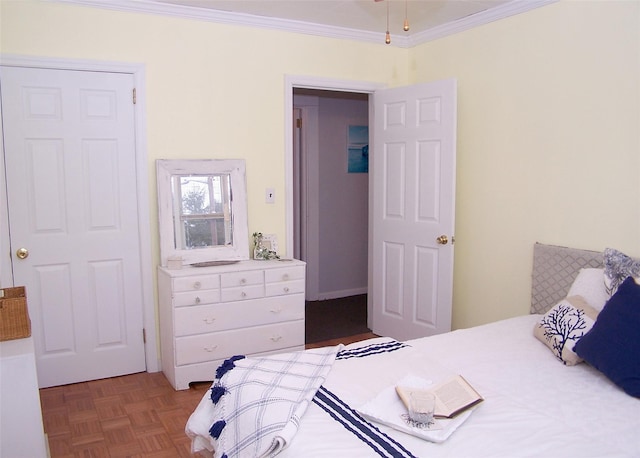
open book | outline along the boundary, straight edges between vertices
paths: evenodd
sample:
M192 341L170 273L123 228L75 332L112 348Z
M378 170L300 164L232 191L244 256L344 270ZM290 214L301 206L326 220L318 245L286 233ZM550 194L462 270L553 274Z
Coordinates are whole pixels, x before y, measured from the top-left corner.
M396 385L396 392L406 407L409 408L409 403L410 393L414 391L427 391L435 394L436 402L434 416L438 418L451 418L471 407L483 401L482 397L460 374L448 379L441 383L427 389Z

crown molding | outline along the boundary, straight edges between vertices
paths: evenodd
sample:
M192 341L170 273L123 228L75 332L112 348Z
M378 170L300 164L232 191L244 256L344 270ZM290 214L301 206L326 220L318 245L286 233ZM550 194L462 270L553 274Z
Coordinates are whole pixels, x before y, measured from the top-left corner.
M332 38L384 44L385 35L384 30L380 33L311 23L307 22L275 18L186 6L180 6L141 0L44 0L55 3L62 3L120 11L139 13L153 14L232 25L245 26ZM513 1L425 31L408 36L392 35L391 47L410 48L437 39L460 32L553 3L559 0L513 0Z
M480 12L455 21L450 22L413 35L409 39L408 47L412 47L421 44L441 38L468 30L483 25L502 19L526 12L544 6L558 2L560 0L514 0L501 6Z

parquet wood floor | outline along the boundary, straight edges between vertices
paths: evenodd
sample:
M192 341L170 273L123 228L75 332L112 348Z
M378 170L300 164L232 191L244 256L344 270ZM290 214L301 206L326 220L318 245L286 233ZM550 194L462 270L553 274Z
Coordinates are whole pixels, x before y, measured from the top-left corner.
M40 390L45 433L47 434L52 458L91 457L101 458L130 457L190 457L190 442L183 430L188 418L209 388L210 383L195 383L187 390L175 391L161 373L141 373L50 388ZM308 345L307 348L315 348L327 345L345 344L376 336L372 332Z

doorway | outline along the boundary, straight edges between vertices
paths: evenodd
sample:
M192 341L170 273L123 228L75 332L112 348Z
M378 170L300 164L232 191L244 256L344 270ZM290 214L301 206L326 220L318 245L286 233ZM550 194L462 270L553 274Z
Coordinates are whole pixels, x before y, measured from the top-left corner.
M294 257L307 262L307 342L314 342L324 337L328 339L367 332L368 230L368 94L352 92L293 88L294 124L293 128L294 196Z
M451 79L387 89L381 84L287 76L285 83L285 138L293 139L293 88L317 89L364 93L369 94L369 118L374 131L372 136L374 145L369 182L368 282L367 319L369 329L405 341L413 335L428 335L450 330L452 298L455 197L456 114L456 79ZM286 142L285 160L286 174L286 208L287 252L293 253L294 164L293 142ZM411 230L386 230L386 221L397 220L406 223ZM395 331L387 331L385 327L394 323ZM429 230L420 229L426 223ZM422 234L412 238L407 234Z

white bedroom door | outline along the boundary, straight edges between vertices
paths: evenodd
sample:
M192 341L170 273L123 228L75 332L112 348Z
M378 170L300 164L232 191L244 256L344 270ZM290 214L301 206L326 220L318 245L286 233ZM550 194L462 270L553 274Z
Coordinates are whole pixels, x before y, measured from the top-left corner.
M451 318L453 271L453 243L455 208L456 102L456 80L445 80L425 84L376 91L373 97L374 108L373 151L371 155L371 258L372 280L369 288L372 302L372 329L374 333L404 340L446 332L451 329Z
M10 67L4 65L0 70L9 227L14 284L26 286L36 354L39 386L46 387L143 371L146 367L143 338L143 301L137 204L134 114L132 95L134 84L132 74Z

